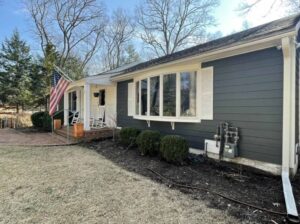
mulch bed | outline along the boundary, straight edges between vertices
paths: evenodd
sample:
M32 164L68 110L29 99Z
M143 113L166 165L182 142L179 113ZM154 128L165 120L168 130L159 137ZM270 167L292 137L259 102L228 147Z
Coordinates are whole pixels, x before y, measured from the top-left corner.
M207 159L200 156L190 158L186 165L178 166L163 161L158 157L141 156L136 149L127 150L110 140L99 142L94 142L83 145L96 151L116 164L129 171L134 172L147 177L157 182L164 184L169 187L177 189L184 193L189 195L196 200L204 200L207 204L207 206L226 211L231 215L239 219L244 223L281 223L285 221L285 217L254 209L228 200L208 192L191 189L182 188L175 186L170 182L149 171L147 167L177 183L205 188L225 195L234 199L258 206L270 210L281 212L285 212L284 196L283 198L281 178L273 176L247 168L243 166L230 164ZM294 193L298 208L300 205L300 176L298 175L292 182Z

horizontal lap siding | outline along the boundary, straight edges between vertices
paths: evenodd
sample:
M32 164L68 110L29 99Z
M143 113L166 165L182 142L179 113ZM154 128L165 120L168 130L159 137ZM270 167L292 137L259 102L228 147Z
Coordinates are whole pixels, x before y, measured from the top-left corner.
M133 80L118 83L117 92L117 118L118 126L133 126L141 129L150 129L159 130L163 134L176 134L184 136L189 142L191 147L204 149L204 139L212 139L218 123L222 121L227 121L240 128L241 139L239 145L239 152L241 157L279 164L281 163L282 127L282 106L283 92L282 73L283 69L282 60L282 52L274 48L260 51L204 63L203 67L214 66L214 121L202 120L201 123L175 123L175 130L172 130L170 122L157 122L151 121L151 127L148 128L146 121L137 120L127 116L127 84Z

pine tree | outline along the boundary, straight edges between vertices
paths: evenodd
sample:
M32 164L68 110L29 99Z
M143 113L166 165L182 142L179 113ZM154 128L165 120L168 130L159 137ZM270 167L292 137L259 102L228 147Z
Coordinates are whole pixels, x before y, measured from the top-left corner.
M19 31L15 31L10 39L5 39L5 40L0 51L0 68L2 72L1 76L0 87L1 91L2 101L11 105L15 105L17 109L17 114L19 111L19 107L26 105L30 101L31 97L29 86L31 81L30 74L30 61L31 63L30 49L26 42L20 39Z
M126 47L125 52L125 59L123 64L129 64L135 62L139 62L141 60L139 55L138 52L137 52L132 44L130 44Z

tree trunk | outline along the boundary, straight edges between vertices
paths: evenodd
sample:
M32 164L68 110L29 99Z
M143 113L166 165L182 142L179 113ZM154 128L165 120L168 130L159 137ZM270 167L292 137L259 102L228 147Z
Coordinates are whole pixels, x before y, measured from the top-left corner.
M19 104L16 104L16 112L18 115L19 111Z

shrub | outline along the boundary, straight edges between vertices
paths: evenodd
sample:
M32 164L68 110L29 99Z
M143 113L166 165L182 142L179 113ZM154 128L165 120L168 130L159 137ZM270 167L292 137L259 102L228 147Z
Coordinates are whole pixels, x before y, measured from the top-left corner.
M145 129L137 138L137 142L138 148L141 154L144 155L148 154L150 155L154 155L159 151L160 139L160 133L156 131L146 130Z
M131 147L136 145L136 140L140 132L138 129L130 127L124 127L126 128L122 128L120 132L120 143L125 146L127 147Z
M52 131L52 120L48 112L45 112L43 118L43 125L42 130L45 131L49 132Z
M44 111L46 112L38 112L34 113L31 115L31 119L33 126L41 130L46 131L51 131L52 129L52 120L50 116L48 111Z
M160 152L161 155L166 161L178 164L182 164L185 159L187 158L188 154L188 145L186 139L180 136L174 135L168 135L163 137L161 141Z
M43 126L43 120L45 112L35 112L37 113L33 113L31 116L31 120L34 127L38 128L42 128Z

